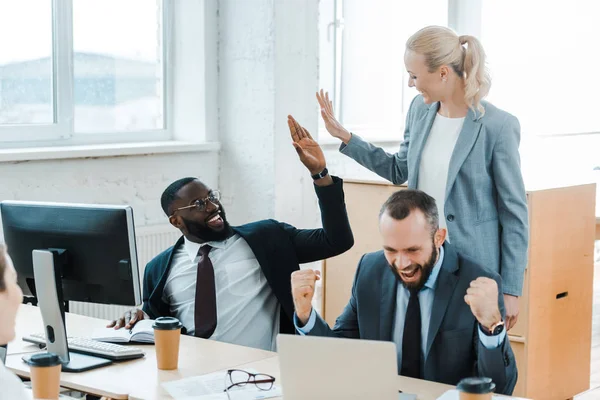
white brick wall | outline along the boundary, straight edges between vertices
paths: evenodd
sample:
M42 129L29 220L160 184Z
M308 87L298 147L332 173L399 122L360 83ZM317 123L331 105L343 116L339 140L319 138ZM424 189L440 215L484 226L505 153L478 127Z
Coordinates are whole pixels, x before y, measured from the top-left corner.
M218 180L218 154L214 152L189 153L83 159L55 160L12 163L0 163L0 200L10 199L21 200L116 204L128 204L133 207L135 224L139 226L165 223L166 219L160 206L160 195L169 183L184 176L199 176L208 184L217 186Z

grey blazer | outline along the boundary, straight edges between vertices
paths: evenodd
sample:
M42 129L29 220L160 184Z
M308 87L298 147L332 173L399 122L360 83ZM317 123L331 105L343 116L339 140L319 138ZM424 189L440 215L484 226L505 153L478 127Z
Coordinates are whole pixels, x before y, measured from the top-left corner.
M521 296L528 246L528 215L525 189L520 168L520 159L518 150L520 139L520 125L516 118L486 102L481 102L487 112L480 119L471 109L466 118L450 160L445 198L444 213L440 218L446 218L450 238L459 253L472 258L480 265L502 276L504 293ZM439 107L439 103L425 104L420 94L412 102L408 112L403 142L398 153L392 155L353 134L348 144L340 147L341 152L382 177L396 184L408 183L408 188L418 188L418 176L421 154Z
M507 335L500 347L493 349L486 349L478 338L478 324L464 298L471 281L481 276L489 277L495 279L501 288L501 279L498 274L485 270L471 261L458 255L451 245L446 242L444 257L435 290L424 361L424 379L454 385L464 378L472 376L488 376L496 383L496 393L511 394L517 381L517 369L515 359ZM364 255L359 264L355 277L350 300L337 320L333 330L318 315L315 324L308 334L312 336L326 336L388 341L392 341L393 326L396 310L396 296L398 281L381 251ZM498 302L501 312L504 317L503 297L500 290Z

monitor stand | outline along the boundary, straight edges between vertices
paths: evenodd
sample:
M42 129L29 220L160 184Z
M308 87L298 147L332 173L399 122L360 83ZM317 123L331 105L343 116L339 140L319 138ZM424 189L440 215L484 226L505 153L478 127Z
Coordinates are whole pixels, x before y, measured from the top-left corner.
M45 330L47 351L58 355L62 362L62 372L81 372L111 364L110 360L93 356L69 352L65 324L65 316L62 285L61 263L60 258L65 256L66 250L54 249L46 250L33 250L32 255L36 292ZM26 360L27 356L22 358Z

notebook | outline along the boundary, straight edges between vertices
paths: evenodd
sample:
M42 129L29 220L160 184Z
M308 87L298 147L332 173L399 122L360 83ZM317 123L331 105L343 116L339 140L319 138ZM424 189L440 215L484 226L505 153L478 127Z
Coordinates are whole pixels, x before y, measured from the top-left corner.
M144 319L136 323L132 329L121 328L116 330L113 328L105 328L94 331L91 338L98 341L114 343L141 342L139 343L154 343L154 330L152 326L155 320Z

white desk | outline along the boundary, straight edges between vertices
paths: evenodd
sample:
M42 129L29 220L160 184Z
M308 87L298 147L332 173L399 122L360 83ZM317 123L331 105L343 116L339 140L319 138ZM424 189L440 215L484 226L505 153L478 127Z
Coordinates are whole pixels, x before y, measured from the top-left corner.
M61 386L100 396L106 396L114 399L161 400L172 399L160 385L164 382L210 373L230 368L238 368L243 369L252 368L275 377L276 382L280 382L279 363L277 353L186 336L181 336L179 370L163 371L157 369L154 345L135 345L147 351L145 358L119 363L82 373L61 373ZM21 359L22 353L38 351L37 347L23 343L20 339L22 335L43 330L39 308L26 305L21 307L17 319L17 339L9 344L9 354L7 358L6 366L21 377L29 377L29 367ZM404 392L418 394L418 400L434 400L453 386L398 376L398 388ZM107 321L66 313L68 334L74 336L85 336L94 329L105 326Z
M183 335L181 338L179 360L179 369L174 371L162 371L157 369L154 345L134 345L144 349L146 356L141 359L117 363L109 366L81 373L61 373L61 386L100 396L105 396L117 399L127 399L130 393L135 392L144 399L159 398L169 398L164 390L160 386L160 382L170 381L203 374L275 356L273 352L197 338ZM20 376L29 377L29 366L21 360L22 354L18 354L12 349L20 349L19 353L39 351L36 346L24 344L20 339L23 334L42 331L41 315L37 307L25 305L20 308L17 318L17 339L9 344L9 354L6 360L6 366ZM95 329L106 326L107 321L66 313L67 333L72 336L85 336Z

